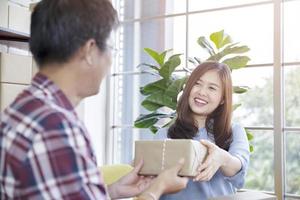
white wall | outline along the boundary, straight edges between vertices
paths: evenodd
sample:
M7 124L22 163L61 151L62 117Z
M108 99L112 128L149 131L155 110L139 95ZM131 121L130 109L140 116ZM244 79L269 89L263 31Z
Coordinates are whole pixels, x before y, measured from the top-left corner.
M105 145L106 135L105 131L106 121L106 80L104 80L101 85L100 92L96 95L88 98L84 100L84 113L83 120L89 132L91 139L92 144L94 148L98 163L98 165L100 165L104 164L105 158Z

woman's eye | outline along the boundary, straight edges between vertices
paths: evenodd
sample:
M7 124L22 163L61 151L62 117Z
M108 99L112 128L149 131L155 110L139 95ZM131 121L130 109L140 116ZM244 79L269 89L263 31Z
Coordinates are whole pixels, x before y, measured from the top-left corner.
M215 90L217 89L213 87L209 87L210 90Z

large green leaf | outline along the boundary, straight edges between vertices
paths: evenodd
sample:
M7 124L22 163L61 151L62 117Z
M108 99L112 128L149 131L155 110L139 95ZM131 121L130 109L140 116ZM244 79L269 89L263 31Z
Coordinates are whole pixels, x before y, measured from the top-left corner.
M156 134L159 129L160 128L154 125L150 127L149 126L150 131L154 134Z
M226 35L221 44L220 47L221 48L228 44L232 42L232 40L230 36Z
M216 54L214 50L214 49L206 38L202 36L203 37L199 37L197 41L198 44L207 51L208 51L208 52L211 56Z
M173 50L171 49L170 49L163 51L160 55L160 56L163 62L162 63L166 62L165 61L166 54L171 51Z
M168 127L172 124L174 123L175 119L175 115L172 117L169 116L171 115L167 116L164 118L168 118L171 119L167 122L161 125L154 124L154 125L149 128L152 133L156 134L159 129L163 128ZM172 115L176 113L175 112L171 114Z
M178 54L178 55L170 57L167 62L163 63L165 64L160 68L159 73L164 79L169 79L171 75L174 71L176 67L180 65L181 61L180 56L179 58L180 54Z
M246 130L247 136L248 141L249 141L253 140L254 136L253 135L250 131Z
M147 66L157 71L159 71L159 68L157 66L145 63L142 63L137 66L138 67Z
M174 57L178 57L184 54L179 53L181 54L175 54L171 56L170 56L168 60L172 60Z
M168 85L168 84L170 81L165 79L161 79L157 81L146 85L145 86L140 88L140 92L144 95L148 95L154 93L158 91L165 91Z
M225 56L232 54L239 54L247 52L250 50L247 46L243 45L245 46L234 46L238 44L239 43L236 43L229 45L225 47L222 51L214 55L207 59L210 60L219 61L221 59Z
M220 30L222 31L215 32L210 35L210 39L215 45L217 49L219 49L226 45L227 44L231 43L232 41L230 36L226 35L224 35L224 30Z
M241 94L247 92L249 89L249 87L245 86L233 86L233 92L237 94Z
M159 91L155 93L148 96L142 103L143 107L150 111L154 111L161 107L166 106L174 110L176 109L176 102L173 102L171 97L165 94L164 92Z
M228 65L231 70L238 69L246 66L247 64L250 60L251 59L247 56L236 56L232 58L229 58L223 61L222 63L224 63Z
M222 31L212 33L210 36L210 40L214 43L217 48L218 49L222 48L220 47L223 40L224 30L220 30Z
M166 53L164 52L161 54L157 52L152 49L148 48L144 48L144 51L149 55L158 63L160 67L163 65Z
M249 144L249 151L252 152L254 151L254 149L253 145Z
M166 114L164 113L153 112L149 114L142 114L135 120L134 125L135 127L140 128L148 128L150 129L152 133L156 133L158 130L171 124L171 122L172 124L175 116L176 116L175 112ZM164 124L160 126L156 125L156 122L163 118L170 118L170 120Z
M177 96L179 92L183 89L183 85L186 83L187 77L183 77L183 78L178 79L172 82L172 85L171 83L167 89L166 88L165 94L169 96L173 99L173 102L177 103Z
M237 108L241 106L241 104L234 104L233 107L233 111L237 109Z
M135 127L140 128L147 128L153 125L161 118L165 117L167 115L162 113L152 112L154 113L146 114L147 115L143 114L142 114L135 120L134 125Z
M251 132L247 129L245 129L247 136L248 141L252 141L254 138L253 133ZM249 151L252 152L254 151L254 148L252 144L249 144Z
M155 124L158 120L157 118L149 118L151 119L139 120L137 119L134 124L135 127L138 128L148 128Z
M222 52L224 55L225 56L231 54L239 54L247 52L250 50L248 46L245 45L241 46L232 46L230 45L225 48L224 49Z
M141 104L143 107L149 111L155 111L160 108L164 106L163 105L159 104L146 100L144 100Z

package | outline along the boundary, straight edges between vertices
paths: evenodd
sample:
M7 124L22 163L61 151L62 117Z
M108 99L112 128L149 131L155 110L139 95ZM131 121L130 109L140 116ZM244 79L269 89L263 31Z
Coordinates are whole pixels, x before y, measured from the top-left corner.
M183 157L185 161L183 168L180 170L179 175L184 176L190 177L194 177L197 173L197 169L199 165L203 162L206 156L207 152L207 148L198 141L187 139L171 139L167 140L144 141L140 140L135 142L135 164L141 159L143 159L144 164L140 172L141 175L158 175L162 171L175 165L178 163L179 159Z

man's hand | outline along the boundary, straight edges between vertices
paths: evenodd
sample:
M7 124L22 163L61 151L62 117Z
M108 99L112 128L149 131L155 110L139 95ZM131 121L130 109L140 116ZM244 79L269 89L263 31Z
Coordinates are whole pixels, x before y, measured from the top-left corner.
M176 165L171 168L167 169L160 174L159 175L153 182L153 186L155 184L160 185L161 189L163 189L161 194L175 193L183 189L187 186L188 178L184 177L179 177L178 174L179 172L182 168L184 164L184 160L182 157Z
M152 178L153 177L147 177L139 176L138 173L142 167L143 165L143 161L141 160L130 173L126 175L113 184L108 186L108 190L109 194L112 199L120 198L124 198L136 196L140 194L142 192L147 188L148 188L151 182Z

